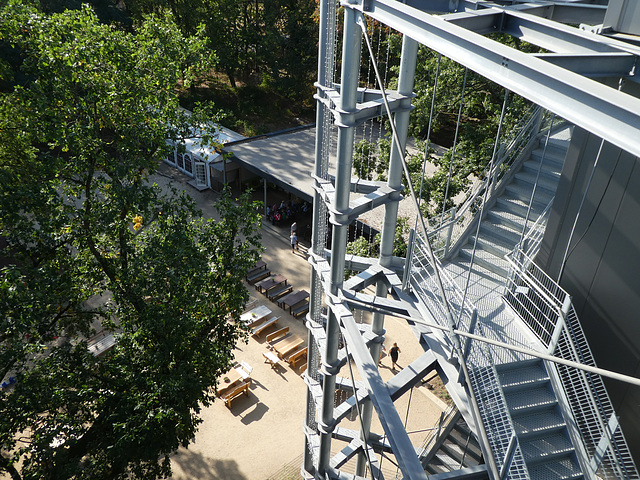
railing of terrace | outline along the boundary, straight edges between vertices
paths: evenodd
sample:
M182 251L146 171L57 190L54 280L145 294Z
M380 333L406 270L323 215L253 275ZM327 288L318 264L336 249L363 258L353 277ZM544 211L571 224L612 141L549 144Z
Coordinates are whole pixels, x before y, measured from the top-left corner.
M531 256L536 250L534 241L529 247L529 255L518 246L507 257L511 267L504 293L504 298L542 343L549 353L561 358L595 367L595 361L568 293L534 263ZM615 478L636 479L640 477L619 424L601 376L571 367L555 364L556 369L566 396L568 405L582 439L587 458L582 461L598 476L604 479Z

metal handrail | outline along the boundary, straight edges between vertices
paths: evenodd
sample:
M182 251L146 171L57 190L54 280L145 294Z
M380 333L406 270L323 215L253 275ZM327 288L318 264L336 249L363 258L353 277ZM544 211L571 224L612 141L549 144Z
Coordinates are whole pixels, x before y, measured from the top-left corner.
M511 266L505 290L504 299L543 344L547 351L557 357L596 367L595 361L568 293L563 289L532 260L535 249L528 254L518 247L506 257ZM601 376L560 365L555 365L569 408L581 437L586 454L589 458L583 459L583 465L588 465L599 478L638 478L638 472L625 439L615 420L615 412Z
M528 111L512 131L515 132L512 137L502 143L498 150L498 154L493 170L489 170L490 166L487 166L479 176L482 180L474 183L467 189L462 204L458 207L437 216L440 220L429 230L429 237L436 253L439 258L445 258L450 250L450 246L455 244L480 212L485 190L490 187L492 193L499 189L512 166L524 158L523 154L538 136L541 130L541 126L550 127L546 123L551 117L547 111L536 105L532 105ZM456 215L449 215L453 210Z

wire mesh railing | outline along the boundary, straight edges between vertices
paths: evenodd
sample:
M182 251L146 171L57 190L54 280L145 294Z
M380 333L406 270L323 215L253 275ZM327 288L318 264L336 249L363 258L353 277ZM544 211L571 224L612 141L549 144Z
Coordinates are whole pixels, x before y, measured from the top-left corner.
M489 345L478 342L471 342L467 356L460 361L465 361L469 372L471 388L475 395L480 413L480 420L484 425L492 453L498 465L509 465L505 478L518 479L528 479L529 475L517 439L514 426L511 418L494 363L492 349ZM414 292L426 305L435 321L442 326L448 326L447 303L450 307L451 313L456 320L458 330L471 331L475 307L466 299L462 302L464 296L461 290L436 259L436 266L431 263L425 241L418 233L415 238L411 272L411 284ZM437 286L436 268L440 276L446 298L442 298L442 294ZM476 324L475 333L484 335L482 324ZM515 438L516 449L508 448ZM513 457L507 458L508 453L513 451ZM454 340L449 338L450 347Z
M513 166L524 160L531 146L537 139L540 132L551 127L552 114L536 105L532 105L528 112L522 116L520 122L513 128L511 137L501 143L493 170L488 165L479 176L480 180L473 182L464 195L461 205L431 219L430 224L429 237L435 253L439 258L447 257L451 248L463 235L480 211L486 190L490 189L491 194L500 188L504 179Z
M511 265L504 296L505 300L542 343L549 353L563 359L595 367L595 361L570 297L561 287L533 262L532 258L518 247L506 257ZM638 479L638 472L623 434L617 422L614 409L601 376L563 365L555 364L556 369L576 426L580 434L587 457L583 462L599 477L605 479L625 478Z

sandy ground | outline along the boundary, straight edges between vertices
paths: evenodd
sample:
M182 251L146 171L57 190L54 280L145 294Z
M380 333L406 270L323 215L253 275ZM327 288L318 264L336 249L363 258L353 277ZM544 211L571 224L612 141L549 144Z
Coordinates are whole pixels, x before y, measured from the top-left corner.
M230 410L221 401L217 401L210 407L202 410L203 421L193 443L188 449L182 449L172 458L173 478L178 480L197 479L259 480L282 476L280 471L284 465L296 462L303 455L304 439L302 428L306 407L306 390L303 378L287 364L275 370L265 363L262 354L266 349L264 335L259 339L251 338L247 344L238 344L235 356L238 362L245 361L253 367L250 394L235 401ZM283 274L295 290L309 290L310 267L306 259L306 245L301 245L300 251L293 254L290 249L288 228L277 228L267 223L263 227L264 260L272 272ZM414 445L420 445L431 428L436 424L444 405L424 387L420 387L395 402L401 418L407 419L407 428ZM390 317L386 323L387 335L385 343L388 347L397 341L401 349L399 367L405 366L423 352L406 323ZM185 189L199 204L207 216L214 215L214 205L217 195L210 190L199 192L187 185L186 178L174 170L163 169L155 179L161 185L171 182L179 189ZM296 319L260 294L251 286L247 285L253 300L268 306L280 318L279 326L290 326L291 331L306 339L308 334L301 319ZM382 375L385 380L393 376L389 357L383 359ZM357 422L343 422L341 426L357 429ZM371 431L383 432L375 419ZM343 446L335 441L334 450L338 451ZM350 371L345 368L341 375L348 376ZM387 468L396 468L387 461Z

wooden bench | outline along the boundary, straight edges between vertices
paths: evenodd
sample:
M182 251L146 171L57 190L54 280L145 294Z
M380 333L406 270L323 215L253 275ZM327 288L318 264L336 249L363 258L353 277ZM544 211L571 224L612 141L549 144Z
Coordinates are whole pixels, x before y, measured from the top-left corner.
M289 333L289 327L282 327L281 329L267 335L267 341L271 344L273 344L277 342L283 338L283 337Z
M291 314L296 318L300 317L301 315L306 314L309 310L309 302L305 302L301 304L301 305L291 309Z
M267 292L267 297L272 301L283 295L292 291L294 286L290 285L286 285L286 284L275 288Z
M302 359L307 356L308 347L304 348L296 351L287 357L286 360L290 365L292 368L296 368L296 362L301 359Z
M224 394L222 397L226 406L231 409L231 404L236 398L240 397L243 393L248 396L249 394L249 389L251 382L250 378L240 383L236 386L232 388L229 392Z
M261 270L266 270L267 265L265 261L260 260L247 272L246 276L247 278L253 275Z
M269 327L273 325L276 325L279 320L279 317L274 317L270 319L269 319L265 322L263 324L259 325L252 330L252 335L259 337L262 332Z
M253 284L270 276L271 274L270 270L268 269L263 269L251 274L252 275L248 275L246 279L249 284Z

